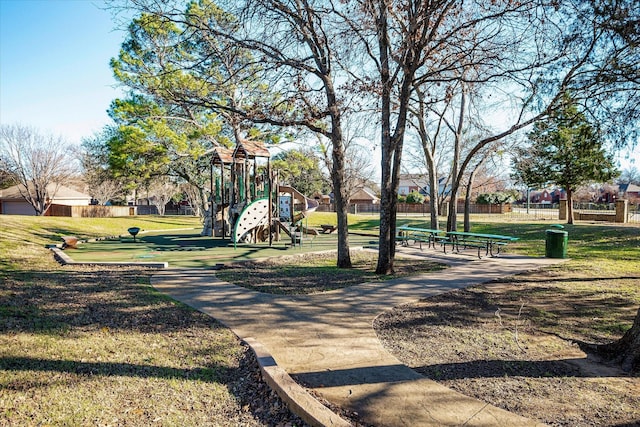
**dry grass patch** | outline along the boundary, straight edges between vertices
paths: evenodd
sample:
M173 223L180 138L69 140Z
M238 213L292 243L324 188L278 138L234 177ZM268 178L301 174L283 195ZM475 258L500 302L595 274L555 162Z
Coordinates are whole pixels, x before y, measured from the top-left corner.
M150 271L122 268L105 270L84 268L13 272L0 272L0 374L0 425L115 425L256 426L284 424L302 425L299 419L292 415L261 380L253 354L227 329L211 318L159 294L149 286Z

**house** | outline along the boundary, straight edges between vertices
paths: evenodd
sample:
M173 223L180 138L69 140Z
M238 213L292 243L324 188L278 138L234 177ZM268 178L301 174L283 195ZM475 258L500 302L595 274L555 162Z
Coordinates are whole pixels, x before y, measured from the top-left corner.
M313 199L318 201L319 204L323 205L327 205L331 204L332 200L330 195L326 195L319 192L315 192L312 196Z
M35 209L24 198L20 193L19 188L19 184L0 191L0 214L25 215L35 215ZM71 206L83 206L90 205L92 197L88 195L64 186L60 186L53 199L53 204ZM54 192L54 185L47 186L48 192Z
M405 196L414 191L419 193L429 198L430 188L430 184L428 180L428 175L424 174L400 174L398 194L400 196ZM450 193L452 187L447 182L447 177L438 177L438 186L437 193L441 195Z
M623 195L624 198L630 201L640 201L640 186L634 184L628 183L630 184L619 184L619 190Z
M429 185L427 176L422 174L401 174L399 178L399 182L398 195L405 196L414 191L420 193L424 195L428 194L426 190L427 190Z
M618 197L619 194L625 191L622 189L623 185L617 186L619 185L612 185L606 184L599 188L599 194L596 201L598 203L605 203L603 204L615 203L615 201Z
M566 191L563 189L558 188L553 190L550 194L551 194L551 202L555 204L559 203L560 199L565 200L567 196Z
M350 199L350 203L355 204L379 204L380 200L375 194L372 190L366 187L363 187L358 189L351 195Z
M532 191L529 196L530 198L530 202L533 203L548 204L552 203L552 199L553 197L551 193L546 189L545 189L541 191Z

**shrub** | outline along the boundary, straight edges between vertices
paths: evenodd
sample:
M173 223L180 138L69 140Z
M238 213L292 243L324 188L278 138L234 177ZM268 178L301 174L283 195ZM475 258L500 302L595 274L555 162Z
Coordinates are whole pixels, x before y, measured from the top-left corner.
M423 195L415 191L410 192L406 197L406 203L411 204L420 204L424 202L425 198Z

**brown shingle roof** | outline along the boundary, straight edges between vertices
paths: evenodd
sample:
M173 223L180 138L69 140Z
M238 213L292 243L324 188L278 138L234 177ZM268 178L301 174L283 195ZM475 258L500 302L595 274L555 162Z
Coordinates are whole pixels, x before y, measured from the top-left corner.
M260 157L269 158L270 154L264 143L259 141L242 140L238 142L238 143L234 151L234 157L239 158L251 158Z
M215 147L213 150L212 164L229 164L233 163L233 150L223 147Z

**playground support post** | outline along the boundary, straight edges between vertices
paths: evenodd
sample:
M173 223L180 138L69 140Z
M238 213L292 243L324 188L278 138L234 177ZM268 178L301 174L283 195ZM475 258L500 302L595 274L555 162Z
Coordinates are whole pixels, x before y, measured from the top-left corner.
M269 227L268 225L269 239L269 246L271 247L273 242L272 233L273 220L272 215L273 206L272 183L273 180L271 174L271 169L270 160L268 157L267 162L267 169L268 183L267 181L268 189L268 202L269 206L268 217L268 221Z

